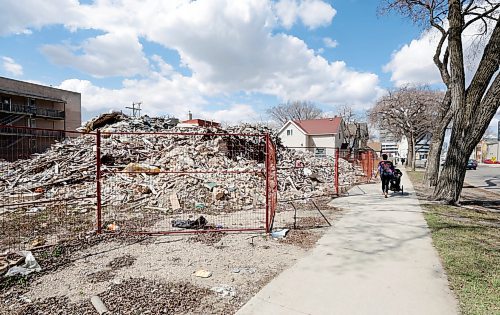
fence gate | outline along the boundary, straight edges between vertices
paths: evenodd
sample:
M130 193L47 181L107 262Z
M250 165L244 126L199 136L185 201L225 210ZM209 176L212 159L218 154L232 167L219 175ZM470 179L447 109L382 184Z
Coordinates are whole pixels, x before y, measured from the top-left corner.
M119 231L144 234L189 233L214 230L223 231L268 231L276 201L275 151L268 136L263 134L190 133L174 132L170 133L124 132L103 132L98 134L97 152L100 157L98 164L98 207L97 216L99 231Z

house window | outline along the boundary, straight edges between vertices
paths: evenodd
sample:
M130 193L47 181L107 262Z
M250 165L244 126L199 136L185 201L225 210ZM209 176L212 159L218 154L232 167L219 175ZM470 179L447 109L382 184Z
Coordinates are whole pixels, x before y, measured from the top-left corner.
M293 134L293 130L291 129L289 130L287 130L287 136L292 136Z
M34 118L29 118L28 122L29 126L27 127L36 128L36 119Z

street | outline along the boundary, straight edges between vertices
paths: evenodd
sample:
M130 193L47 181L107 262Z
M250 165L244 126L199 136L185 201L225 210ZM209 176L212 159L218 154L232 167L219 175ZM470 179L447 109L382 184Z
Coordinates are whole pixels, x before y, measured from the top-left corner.
M465 182L476 187L486 189L500 194L500 167L496 166L497 167L483 164L477 166L477 170L467 170Z

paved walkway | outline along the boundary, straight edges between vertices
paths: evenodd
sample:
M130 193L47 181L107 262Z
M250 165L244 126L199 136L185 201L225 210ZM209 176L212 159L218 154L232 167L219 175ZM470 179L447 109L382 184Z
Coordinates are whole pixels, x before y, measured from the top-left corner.
M447 280L436 252L431 243L431 238L418 201L415 196L411 183L405 174L402 182L408 194L403 195L394 193L387 199L383 198L378 184L364 185L351 189L349 197L335 199L331 204L348 210L326 233L310 253L272 281L238 311L238 315L251 314L412 314L440 315L458 314L457 302L448 287Z

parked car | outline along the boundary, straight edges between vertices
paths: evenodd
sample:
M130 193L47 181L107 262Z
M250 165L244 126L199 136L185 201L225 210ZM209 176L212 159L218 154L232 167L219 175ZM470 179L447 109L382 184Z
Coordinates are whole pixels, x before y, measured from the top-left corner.
M469 159L467 165L466 169L471 169L475 170L477 169L477 165L478 165L477 161L472 159Z
M500 164L500 161L497 160L487 159L482 163L489 164Z

